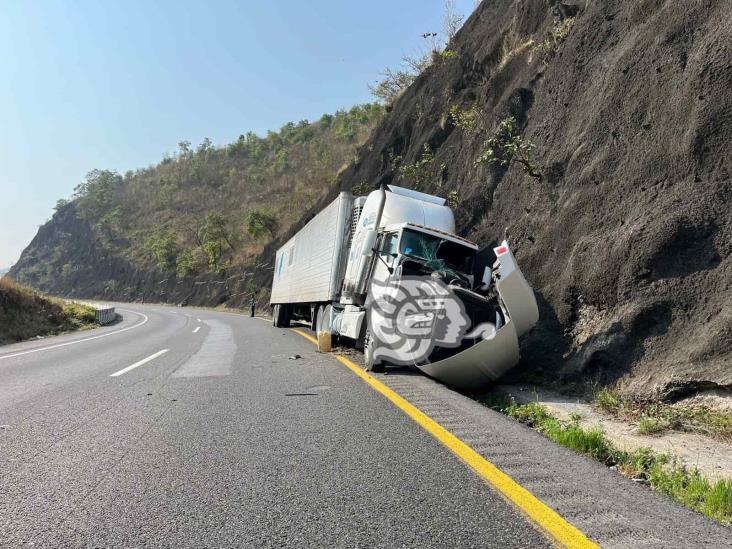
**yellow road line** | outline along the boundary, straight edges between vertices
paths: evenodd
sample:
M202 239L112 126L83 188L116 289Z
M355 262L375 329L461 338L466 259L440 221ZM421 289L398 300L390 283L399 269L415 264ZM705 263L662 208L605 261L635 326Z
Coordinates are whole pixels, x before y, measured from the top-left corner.
M573 548L599 548L588 537L531 493L453 434L401 396L362 369L344 356L335 354L334 357L374 389L389 400L468 465L481 477L508 499L563 546ZM317 346L317 340L308 334L299 330L294 331Z

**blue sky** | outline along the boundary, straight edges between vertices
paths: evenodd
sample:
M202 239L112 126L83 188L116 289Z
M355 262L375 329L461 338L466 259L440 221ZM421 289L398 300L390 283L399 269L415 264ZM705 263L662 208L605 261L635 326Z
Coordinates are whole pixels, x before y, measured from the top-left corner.
M367 87L386 66L396 66L404 54L416 54L421 45L421 33L440 30L445 0L300 1L86 1L0 0L0 200L0 268L14 263L44 221L50 218L56 199L69 196L77 183L93 168L125 170L156 164L166 152L173 153L181 139L197 144L206 136L221 145L250 130L261 134L291 121L318 118L321 114L371 100ZM457 0L457 8L467 16L474 6L475 0Z

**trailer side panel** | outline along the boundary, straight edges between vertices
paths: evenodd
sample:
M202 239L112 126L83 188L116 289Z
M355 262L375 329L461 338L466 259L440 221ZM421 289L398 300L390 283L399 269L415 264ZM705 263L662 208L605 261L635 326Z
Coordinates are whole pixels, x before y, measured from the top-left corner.
M338 198L319 213L284 245L276 252L276 257L271 300L271 304L284 304L329 302L336 299L340 291L340 266L343 261L349 228L350 215L353 199L349 193L341 193Z

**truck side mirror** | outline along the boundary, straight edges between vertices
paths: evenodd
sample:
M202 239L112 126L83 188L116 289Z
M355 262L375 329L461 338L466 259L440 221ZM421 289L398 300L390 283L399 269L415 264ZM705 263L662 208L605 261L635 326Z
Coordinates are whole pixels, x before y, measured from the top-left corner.
M377 234L374 229L368 229L365 235L362 246L361 253L364 256L371 256L373 253L373 249L376 242Z

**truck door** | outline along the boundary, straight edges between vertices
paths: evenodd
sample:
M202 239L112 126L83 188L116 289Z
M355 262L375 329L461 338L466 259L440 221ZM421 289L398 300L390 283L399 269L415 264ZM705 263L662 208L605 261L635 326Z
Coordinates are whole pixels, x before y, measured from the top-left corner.
M375 258L372 274L372 280L377 281L383 284L391 282L390 280L399 279L395 275L389 272L390 267L393 271L396 265L396 257L398 249L398 233L388 233L383 235L379 244L378 249L380 253L380 258Z

